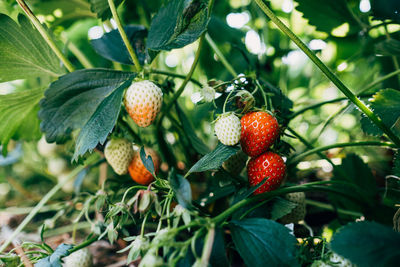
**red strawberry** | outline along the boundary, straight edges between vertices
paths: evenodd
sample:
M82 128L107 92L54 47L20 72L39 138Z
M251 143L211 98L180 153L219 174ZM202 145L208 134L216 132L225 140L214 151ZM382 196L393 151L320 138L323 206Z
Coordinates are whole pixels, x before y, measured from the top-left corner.
M241 143L242 149L248 156L255 157L259 155L268 150L268 149L276 140L279 134L279 125L275 117L266 112L262 111L255 112L251 112L244 115L241 120Z
M247 167L248 177L249 182L252 187L258 184L265 178L267 179L265 183L253 193L258 194L271 191L277 189L280 185L284 177L286 167L284 162L282 158L278 155L269 151L257 157L250 160Z

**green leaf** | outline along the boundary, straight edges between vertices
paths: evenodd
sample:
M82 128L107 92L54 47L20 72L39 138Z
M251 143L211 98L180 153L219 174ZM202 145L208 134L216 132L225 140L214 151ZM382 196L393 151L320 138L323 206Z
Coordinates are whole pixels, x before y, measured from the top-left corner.
M274 199L272 205L270 214L271 218L271 220L276 220L290 213L294 208L298 206L299 205L295 203L280 197Z
M296 238L289 233L289 229L274 221L260 218L252 218L239 221L231 221L229 225L234 243L240 255L247 266L299 266L299 265L296 259Z
M345 186L341 186L335 185L338 187L342 187L341 191L346 192L350 195L353 195L354 197L363 201L367 204L372 205L376 196L378 192L378 188L374 177L371 170L367 164L363 162L361 158L355 154L349 154L342 160L342 164L338 168L334 170L334 177L331 179L334 181L340 181L349 183L354 185L354 187ZM341 196L335 196L330 196L331 201L335 203L341 207L350 209L351 210L360 210L359 205ZM356 188L360 190L356 190Z
M151 156L152 155L146 155L146 153L144 147L141 147L140 152L140 157L143 164L148 171L154 176L156 176L155 173L155 169L153 160Z
M299 5L295 8L299 11L303 13L303 17L308 20L311 25L315 26L318 31L322 31L327 33L331 33L333 29L338 27L345 23L349 23L349 33L355 33L359 31L360 27L349 10L346 0L324 0L323 5L317 3L313 0L295 0Z
M175 169L172 169L172 170L169 176L169 180L171 187L173 190L175 194L175 196L178 202L181 206L185 208L189 208L193 205L191 204L192 200L192 194L190 185L189 181L182 176L176 173Z
M334 236L331 242L331 248L333 251L346 258L358 266L372 267L379 266L386 267L397 266L400 259L400 234L395 232L389 227L373 222L363 221L365 222L353 223L342 227Z
M375 46L376 53L381 55L388 56L399 56L400 54L400 41L393 39L388 39L390 40L385 40L378 43Z
M133 65L132 61L124 43L118 30L116 29L104 34L101 38L90 40L91 44L96 52L103 57L110 60L125 64L129 64ZM136 53L141 64L143 64L146 58L147 52L145 47L144 40L147 35L147 31L145 27L140 25L129 25L124 27L124 29L130 42Z
M86 151L90 151L96 147L98 143L103 144L107 137L114 127L118 118L123 97L124 89L128 87L131 83L131 79L129 79L120 86L113 92L101 102L97 109L84 126L80 132L76 142L75 152L73 158L75 160L79 157L77 156L83 155Z
M215 231L214 244L213 242L212 251L210 257L210 265L213 266L230 266L226 253L226 249L224 239L224 233L222 228L217 228Z
M56 56L41 36L32 26L29 21L25 16L21 15L18 18L18 24L9 17L3 14L0 14L0 82L10 81L18 79L35 78L43 75L57 77L63 74L64 72Z
M190 173L197 172L204 172L202 171L217 169L222 166L223 162L236 153L239 149L238 147L228 146L221 144L223 143L218 143L217 147L211 152L202 157L195 165L193 165L186 175L187 177Z
M35 264L35 267L62 267L62 265L61 258L62 258L69 255L69 250L74 247L72 246L74 245L62 244L61 243L51 255L47 257L42 259Z
M82 129L77 141L74 159L79 155L85 153L87 149L93 149L98 142L103 143L107 135L113 128L120 109L121 102L118 103L124 87L128 86L128 81L136 76L134 73L125 72L103 69L85 69L64 75L56 81L52 83L45 93L45 98L40 102L41 108L39 112L39 116L42 121L41 126L41 130L46 133L46 141L60 143L66 140L72 131L78 129Z
M43 94L43 89L35 89L4 95L0 95L0 142L3 146L3 154L7 154L7 145L10 139L15 138L15 139L32 140L40 135L37 131L38 127L37 110L38 103Z
M400 130L397 125L399 121L400 115L400 91L392 89L383 89L373 96L372 100L370 100L370 106L374 111L383 121L388 127L394 129L395 133L400 134ZM361 119L362 127L363 131L368 134L375 135L382 135L383 133L380 129L370 122L368 118L364 117Z
M97 14L97 17L103 20L103 21L111 18L113 16L109 7L108 0L89 0L89 1L91 5L91 11ZM121 4L123 0L113 0L116 7L117 7Z
M165 6L161 7L159 11L153 18L150 29L147 42L147 48L154 50L169 50L183 47L197 40L206 29L208 22L208 11L206 2L202 0L170 0Z
M398 23L400 23L400 6L398 0L371 0L371 10L375 19L382 20L391 19Z
M181 109L177 107L177 110L178 116L187 135L189 140L190 140L191 144L196 151L200 154L204 155L210 152L209 148L205 145L203 141L197 136L193 127L191 123L185 114Z

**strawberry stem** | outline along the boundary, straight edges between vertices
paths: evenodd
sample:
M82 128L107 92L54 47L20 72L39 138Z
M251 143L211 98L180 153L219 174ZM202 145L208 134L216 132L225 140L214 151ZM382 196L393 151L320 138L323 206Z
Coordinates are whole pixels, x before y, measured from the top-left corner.
M215 43L212 39L208 33L206 33L205 38L207 42L214 51L216 54L218 58L228 71L233 77L237 77L238 75L236 71L235 71L233 67L228 61Z
M287 164L288 166L296 164L302 159L312 154L317 153L328 150L334 148L350 147L359 146L363 147L366 146L376 146L392 148L398 147L394 144L389 142L371 141L359 141L361 142L357 142L339 143L321 147L319 147L312 149L293 157L289 160Z
M114 19L117 25L118 30L126 47L131 58L136 68L136 71L139 72L143 69L134 50L130 43L126 34L125 30L124 30L118 14L113 0L108 0L108 3Z

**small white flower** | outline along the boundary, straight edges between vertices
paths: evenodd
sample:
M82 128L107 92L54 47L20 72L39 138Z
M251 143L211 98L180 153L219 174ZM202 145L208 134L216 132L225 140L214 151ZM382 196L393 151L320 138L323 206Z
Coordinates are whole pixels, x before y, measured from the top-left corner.
M209 102L213 101L215 97L215 93L216 93L214 89L215 88L213 88L209 86L205 86L201 89L201 93L205 102Z

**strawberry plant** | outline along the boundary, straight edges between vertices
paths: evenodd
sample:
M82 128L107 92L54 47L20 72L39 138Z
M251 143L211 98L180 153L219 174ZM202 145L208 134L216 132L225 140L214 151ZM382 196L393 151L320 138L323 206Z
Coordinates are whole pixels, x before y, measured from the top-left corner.
M2 0L0 7L0 266L34 266L38 267L83 266L397 266L400 259L400 127L400 3L395 0L328 0L321 2L306 0L264 0L242 1L186 0Z

